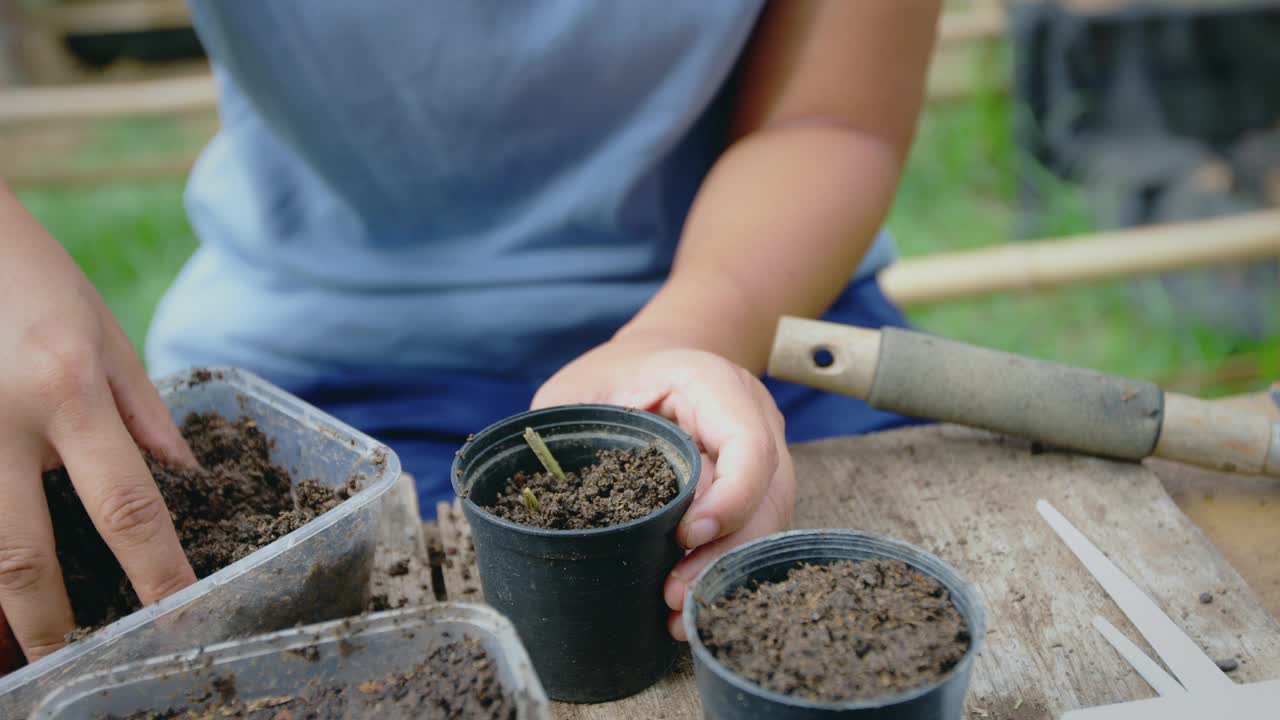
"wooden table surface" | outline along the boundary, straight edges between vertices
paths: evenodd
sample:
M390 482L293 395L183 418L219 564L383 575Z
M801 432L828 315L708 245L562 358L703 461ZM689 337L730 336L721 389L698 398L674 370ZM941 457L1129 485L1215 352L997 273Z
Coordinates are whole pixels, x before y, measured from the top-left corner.
M1240 683L1280 677L1280 558L1280 482L1213 473L1168 463L1124 464L1057 452L1033 452L1028 443L945 424L793 446L798 482L795 527L850 527L894 536L922 546L943 557L975 584L986 606L989 630L974 670L965 716L973 720L1048 718L1070 709L1149 697L1154 693L1089 625L1093 615L1102 614L1153 656L1131 625L1034 511L1035 500L1047 498L1116 562L1212 657L1239 661L1232 677ZM419 526L412 482L406 478L387 501L374 588L391 606L451 600L482 601L467 525L456 507L441 504L437 522ZM554 704L557 718L701 718L701 710L686 653L674 671L652 688L618 702L595 705ZM1264 394L1229 401L1280 418L1280 412ZM400 560L409 560L409 572L392 575L390 569ZM1204 591L1213 594L1212 604L1199 602Z
M1273 616L1280 617L1280 480L1214 472L1158 460L1148 460L1145 464L1159 476L1166 490L1180 508L1209 538L1260 597ZM1251 412L1267 415L1280 422L1280 383L1275 383L1272 393L1258 393L1226 399L1220 402Z

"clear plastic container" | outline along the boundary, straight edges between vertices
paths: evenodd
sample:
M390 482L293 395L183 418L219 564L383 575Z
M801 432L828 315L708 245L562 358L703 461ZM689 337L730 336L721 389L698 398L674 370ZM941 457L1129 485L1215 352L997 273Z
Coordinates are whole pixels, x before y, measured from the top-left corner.
M292 472L297 479L313 479L329 487L341 487L352 477L362 478L359 492L306 525L166 599L134 613L53 654L0 679L0 719L23 718L40 699L69 678L142 659L273 630L353 615L363 611L368 594L382 495L392 487L400 474L399 459L387 447L246 371L211 367L170 376L156 383L176 422L181 422L190 412L215 410L232 419L247 414L272 441L271 459Z
M246 700L295 695L313 683L354 685L413 668L436 647L468 635L476 638L496 663L499 680L516 701L519 720L551 720L550 706L526 653L509 621L488 606L456 603L391 611L278 632L138 663L74 680L47 697L31 716L31 720L77 720L188 706L194 698L218 698L218 689L229 678L239 698Z

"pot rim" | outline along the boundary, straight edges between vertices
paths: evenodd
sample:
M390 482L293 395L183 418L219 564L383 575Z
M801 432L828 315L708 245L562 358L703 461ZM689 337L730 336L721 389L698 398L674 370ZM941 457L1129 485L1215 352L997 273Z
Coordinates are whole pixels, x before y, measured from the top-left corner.
M885 707L910 701L929 693L949 683L967 666L972 664L981 650L986 635L984 607L973 585L942 559L920 547L885 535L850 529L802 529L775 533L738 546L705 567L686 590L682 622L693 656L720 678L739 690L776 703L802 709L829 711L865 710ZM869 539L882 546L904 550L936 563L950 571L960 583L956 593L948 586L948 593L965 595L970 606L968 613L957 606L970 631L970 644L964 656L943 676L932 682L892 694L834 702L822 702L785 694L762 687L720 663L702 641L696 625L696 589L712 570L728 559L742 555L758 547L796 537L810 537L821 540L825 536ZM903 560L921 572L942 582L935 574L909 561ZM884 559L903 559L894 557Z
M677 424L660 415L645 410L601 403L581 403L555 406L528 411L507 417L493 423L470 438L455 455L450 471L450 480L456 496L464 507L487 522L508 530L539 537L569 539L593 538L626 531L653 521L685 503L696 490L702 469L702 458L696 442ZM688 461L689 477L672 500L642 517L619 524L596 528L566 530L534 527L499 518L472 500L469 494L463 494L461 484L462 468L468 449L511 426L540 428L537 421L541 419L545 428L547 417L570 411L596 411L611 415L613 420L621 420L639 414L660 425L664 425L684 442L668 443ZM684 452L692 448L692 453Z

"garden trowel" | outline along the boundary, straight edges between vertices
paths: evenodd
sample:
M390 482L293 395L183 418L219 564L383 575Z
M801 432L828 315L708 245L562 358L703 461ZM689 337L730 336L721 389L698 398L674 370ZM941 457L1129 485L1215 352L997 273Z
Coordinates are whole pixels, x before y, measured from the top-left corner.
M874 408L918 418L956 423L1027 438L1044 444L1109 458L1138 461L1150 455L1218 470L1280 477L1280 425L1261 415L1251 414L1180 394L1166 392L1153 383L1063 365L973 346L905 329L888 327L878 330L785 316L778 325L768 369L769 376L863 399Z

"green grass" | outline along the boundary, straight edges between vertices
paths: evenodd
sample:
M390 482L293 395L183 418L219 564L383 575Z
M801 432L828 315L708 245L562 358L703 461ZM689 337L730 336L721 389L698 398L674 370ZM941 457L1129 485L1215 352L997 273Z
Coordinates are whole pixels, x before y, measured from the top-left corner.
M176 182L155 182L143 184L50 190L27 190L19 193L23 202L63 244L98 289L136 346L140 348L157 301L196 246L196 241L182 206L182 185Z
M1154 278L1095 284L1024 295L997 295L909 309L910 318L924 329L968 342L1121 374L1162 380L1211 371L1237 355L1234 365L1265 379L1280 377L1280 317L1266 338L1251 340L1190 322ZM905 257L1003 243L1012 237L1016 212L1010 100L999 93L985 93L970 101L928 108L889 223ZM140 346L156 302L196 244L182 208L179 181L83 188L23 190L20 197L66 247L102 293L134 342ZM190 146L194 139L179 127L153 121L107 124L99 128L82 161L97 167L121 156ZM1062 186L1050 197L1046 234L1061 235L1090 231L1088 216L1078 191ZM1256 377L1237 382L1189 379L1179 384L1180 389L1210 396L1265 385Z
M155 181L52 189L20 189L19 198L65 247L101 293L137 348L141 348L156 303L197 244L182 205L182 183L176 180ZM124 160L170 157L197 149L209 132L207 122L180 122L161 118L106 121L88 129L69 161L80 169L105 169Z
M1266 337L1245 339L1225 330L1198 324L1184 306L1176 303L1157 277L1144 277L1023 294L1002 294L909 308L908 317L923 329L972 343L1120 374L1174 382L1181 390L1209 396L1266 386L1262 378L1280 378L1280 314L1273 305ZM1006 94L987 92L962 103L930 106L923 117L913 152L889 221L903 256L908 257L1004 243L1013 239L1016 215L1015 182L1016 149L1012 143L1013 102ZM1047 200L1043 235L1054 237L1091 232L1089 213L1079 190L1060 184ZM1191 377L1210 373L1234 357L1232 366L1259 377L1232 381Z

